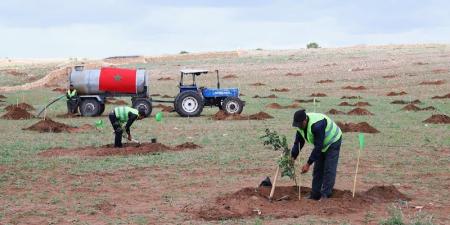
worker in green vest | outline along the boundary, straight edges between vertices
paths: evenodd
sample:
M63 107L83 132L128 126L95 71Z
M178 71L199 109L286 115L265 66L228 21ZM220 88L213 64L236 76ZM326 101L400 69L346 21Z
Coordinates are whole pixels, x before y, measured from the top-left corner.
M301 172L304 173L308 172L311 165L314 164L312 185L312 189L309 198L314 200L325 199L331 197L335 181L337 168L342 137L342 133L339 127L326 115L319 113L306 113L305 110L299 110L295 112L292 125L296 128L296 136L294 144L291 150L291 157L295 160L306 142L315 145L307 161L302 167Z
M77 94L77 92L73 85L70 85L69 89L68 89L66 94L67 102L67 106L68 112L69 114L73 114L77 113L78 106L79 102L79 97Z
M124 128L127 134L127 139L131 142L132 138L130 131L130 128L134 121L143 119L145 116L145 109L139 107L139 110L126 106L121 106L116 108L109 114L109 118L114 130L115 134L115 139L114 146L119 148L123 146L122 143L122 136Z

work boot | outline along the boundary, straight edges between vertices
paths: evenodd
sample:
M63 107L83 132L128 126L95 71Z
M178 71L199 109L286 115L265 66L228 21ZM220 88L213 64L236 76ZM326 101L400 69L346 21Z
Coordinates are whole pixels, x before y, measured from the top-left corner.
M307 195L306 198L309 199L318 201L320 199L320 195L316 195L316 194L311 193Z

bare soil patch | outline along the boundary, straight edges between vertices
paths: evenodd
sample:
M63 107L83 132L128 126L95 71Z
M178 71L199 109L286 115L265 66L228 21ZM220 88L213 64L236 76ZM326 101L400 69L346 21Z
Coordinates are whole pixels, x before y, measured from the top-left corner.
M239 77L233 74L230 74L225 76L221 79L234 79Z
M404 95L408 94L404 91L400 91L402 92L391 92L387 93L387 96L397 96Z
M58 88L60 87L52 89L52 91L60 93L66 93L67 90L63 88Z
M441 124L449 124L450 122L450 117L446 115L442 114L433 114L432 116L422 122L426 123Z
M353 123L349 122L351 123L336 122L337 125L341 128L342 132L353 132L372 133L379 133L379 131L373 127L368 124L367 122Z
M445 84L445 80L437 80L435 81L423 81L419 84L422 85L440 85Z
M293 101L300 103L307 103L314 102L314 99L296 99ZM320 101L316 99L315 101L317 102L321 102Z
M20 103L18 104L7 105L9 106L5 107L5 110L9 110L8 111L13 109L14 108L18 108L16 107L29 111L27 110L32 110L36 109L32 106L26 103Z
M382 76L382 78L389 79L397 77L397 75L385 75L387 76Z
M342 87L342 89L353 90L364 90L368 89L364 86L344 86L346 87Z
M47 150L40 153L37 155L44 157L76 156L110 156L119 155L123 156L128 155L138 155L154 153L160 152L181 151L188 149L195 149L201 147L192 143L186 143L173 147L167 146L163 144L159 143L124 143L122 148L114 148L114 145L112 144L96 147L86 147L69 149L61 148L56 148Z
M320 80L315 83L332 83L335 81L328 79L324 80Z
M285 75L286 76L295 76L293 77L303 76L303 74L301 73L294 73L290 72Z
M22 108L13 106L15 107L10 107L7 111L1 118L3 119L12 120L16 120L29 119L34 118L34 115L31 114L26 110Z
M279 88L281 89L276 88L275 89L271 89L271 91L276 92L289 92L290 90L291 89L285 88Z
M253 83L249 85L253 86L265 86L266 84L258 82L259 83Z
M0 95L0 99L3 99L8 98L6 96L2 95Z
M294 103L290 105L284 106L281 105L277 103L273 103L266 105L267 108L276 109L293 109L298 108L301 106L298 104Z
M270 119L274 118L270 115L264 112L259 112L255 114L249 115L234 114L232 115L228 114L221 110L211 117L215 120L263 120Z
M334 109L330 109L327 113L329 114L336 115L342 115L347 114L345 112Z
M44 120L42 120L27 128L22 129L27 130L41 132L41 133L46 132L60 133L62 132L75 133L88 131L94 129L93 125L85 124L80 127L75 127L62 123L57 122L50 119L51 118L47 118Z
M279 98L275 95L274 94L266 96L262 96L256 95L252 97L254 98Z
M169 77L161 77L156 80L161 81L166 81L173 80L173 78Z
M367 110L362 108L356 108L352 110L347 113L347 115L374 115L374 114Z
M327 95L323 93L313 93L309 96L312 97L326 97Z
M442 96L433 96L432 99L441 99L450 98L450 93L447 94Z
M399 100L395 100L390 103L393 104L419 104L422 102L418 99L412 101L411 102L409 101Z
M394 202L400 200L412 200L392 186L375 186L364 192L357 192L354 199L352 196L352 192L348 190L333 190L333 195L328 199L324 201L317 201L306 199L305 196L312 190L308 187L301 187L302 198L298 200L298 188L295 186L281 186L276 188L272 203L268 199L271 189L270 187L262 187L256 188L248 187L226 195L218 197L213 201L192 212L200 218L207 220L217 220L266 216L277 218L295 218L306 215L326 216L339 215L345 215L366 210L370 205Z
M362 99L362 97L360 96L342 96L341 99Z

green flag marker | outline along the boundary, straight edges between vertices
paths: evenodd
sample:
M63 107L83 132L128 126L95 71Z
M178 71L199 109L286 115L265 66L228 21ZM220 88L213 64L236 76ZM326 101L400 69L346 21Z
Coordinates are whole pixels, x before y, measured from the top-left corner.
M104 123L103 120L99 120L95 122L95 125L97 129L102 129L104 127Z
M359 144L361 151L363 149L365 145L364 134L363 133L359 133Z
M162 112L158 112L155 116L155 120L158 122L161 122L163 117L163 113Z

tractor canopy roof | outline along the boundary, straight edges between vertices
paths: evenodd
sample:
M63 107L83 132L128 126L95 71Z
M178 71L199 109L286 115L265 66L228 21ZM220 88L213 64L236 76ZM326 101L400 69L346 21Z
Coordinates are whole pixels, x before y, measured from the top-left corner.
M203 69L184 69L179 71L184 74L194 74L198 76L199 75L208 73L210 71Z

